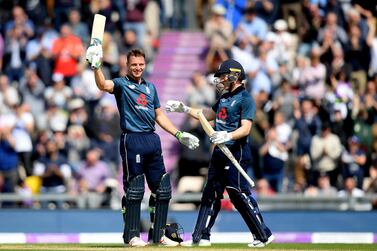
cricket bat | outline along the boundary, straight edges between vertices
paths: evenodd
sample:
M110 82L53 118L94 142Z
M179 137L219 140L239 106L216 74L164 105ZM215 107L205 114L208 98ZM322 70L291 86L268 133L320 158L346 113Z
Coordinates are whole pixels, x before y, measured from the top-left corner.
M243 177L244 177L251 187L254 187L255 185L254 181L250 178L240 165L231 152L228 147L224 144L219 144L217 145L220 149L225 155L232 163L237 169ZM215 132L213 128L209 122L207 120L204 115L200 110L197 114L199 120L204 130L208 136L210 136Z
M104 32L105 28L106 18L105 16L99 14L95 14L92 27L91 38L90 44L100 45L102 46ZM100 59L97 57L93 57L92 62L92 69L94 66L95 62L96 62Z

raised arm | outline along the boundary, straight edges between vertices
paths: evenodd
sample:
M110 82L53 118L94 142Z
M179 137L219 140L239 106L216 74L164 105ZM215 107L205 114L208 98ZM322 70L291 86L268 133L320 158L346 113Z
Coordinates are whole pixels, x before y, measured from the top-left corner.
M114 82L111 80L106 80L104 75L101 69L103 53L101 44L91 44L88 48L86 52L86 59L87 61L91 66L94 72L95 80L97 86L101 91L105 91L111 93L113 93L114 87Z
M113 93L114 86L114 82L111 80L106 80L102 71L101 68L96 68L98 69L94 69L94 71L95 81L97 86L101 91L105 91L111 93Z

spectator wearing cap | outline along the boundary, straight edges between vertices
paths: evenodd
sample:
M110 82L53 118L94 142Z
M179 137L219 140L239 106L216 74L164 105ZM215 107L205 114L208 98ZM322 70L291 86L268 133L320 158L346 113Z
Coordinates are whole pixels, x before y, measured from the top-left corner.
M59 107L60 108L66 108L66 106L73 93L71 88L65 84L64 75L61 73L55 73L52 77L53 85L49 87L45 90L44 97L47 103L53 103Z
M358 137L354 135L348 141L348 145L347 149L343 152L341 160L343 165L343 178L352 177L355 179L357 188L361 189L363 188L364 174L364 165L366 164L367 158L366 154L360 146L360 141Z
M71 165L76 169L79 165L81 161L85 158L85 155L90 146L90 139L87 135L83 126L81 125L76 125L72 124L74 125L69 125L67 129L67 140L68 160Z
M285 63L288 67L292 68L294 64L294 60L296 53L298 40L297 42L297 36L294 36L292 33L288 32L288 25L286 21L282 19L281 19L274 21L273 27L276 37L275 39L276 43L275 45L277 57L279 64Z
M310 153L312 164L309 174L309 180L310 184L315 185L317 180L320 173L327 173L329 176L331 185L336 186L337 182L338 175L340 171L338 165L338 160L341 155L342 151L342 146L339 137L331 132L330 124L324 121L322 125L320 135L314 135L310 147Z
M84 101L80 98L76 98L71 100L70 100L68 104L69 116L69 125L79 125L84 126L82 125L87 125L88 121L88 113L86 112L85 105Z
M69 117L68 116L67 112L56 104L55 104L53 100L47 103L47 110L45 115L42 114L37 118L44 121L43 122L42 124L41 122L42 130L47 129L45 130L58 131L64 131L68 122Z
M220 62L224 61L230 57L230 49L232 42L232 36L231 38L232 31L232 27L230 22L224 18L226 11L222 4L213 4L211 11L211 17L206 21L205 26L204 32L209 44L208 52L206 56L206 60L207 68L208 72L214 72L217 68Z
M225 19L226 9L220 4L213 4L211 11L211 17L206 22L204 31L205 35L209 42L209 46L214 49L222 50L226 50L230 47L229 40L231 36L232 32L232 26L229 21Z

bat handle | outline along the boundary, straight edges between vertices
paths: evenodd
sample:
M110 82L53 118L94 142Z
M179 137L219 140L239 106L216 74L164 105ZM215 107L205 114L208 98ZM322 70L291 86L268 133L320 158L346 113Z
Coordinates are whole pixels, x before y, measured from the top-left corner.
M100 57L96 55L93 55L92 59L91 68L93 69L97 68L95 66L98 61L100 61Z

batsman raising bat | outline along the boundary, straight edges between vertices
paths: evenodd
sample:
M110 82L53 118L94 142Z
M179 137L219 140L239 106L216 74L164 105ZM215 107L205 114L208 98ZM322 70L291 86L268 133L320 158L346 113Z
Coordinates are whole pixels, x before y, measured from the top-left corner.
M166 224L169 202L171 198L171 187L169 175L165 169L162 154L160 138L155 132L155 121L163 129L177 138L179 142L191 149L199 147L199 140L191 134L179 131L168 118L160 107L160 103L155 86L150 82L145 80L142 76L146 66L144 52L138 49L131 50L127 55L128 75L110 80L106 80L101 69L102 47L100 43L94 43L89 46L86 53L86 58L93 68L96 84L100 90L114 94L120 115L120 123L122 131L120 143L120 150L123 167L123 181L124 195L122 199L122 210L124 222L124 230L123 235L124 243L130 246L144 246L148 244L140 238L140 207L144 194L144 177L152 193L149 200L151 226L148 237L150 242L166 245L178 245L178 242L173 243L163 235Z
M249 247L263 247L273 241L274 237L269 229L264 222L256 201L252 196L248 184L253 185L253 183L245 172L250 164L251 156L250 148L247 143L248 136L250 132L255 114L256 107L253 99L243 86L246 77L242 64L232 59L223 62L215 74L215 80L216 88L220 91L226 91L211 109L198 110L187 106L179 101L169 100L166 105L167 112L182 112L200 120L206 132L211 134L210 137L211 142L216 145L212 154L208 172L207 182L203 192L200 208L196 224L192 236L192 240L181 243L184 246L191 246L195 245L204 246L210 246L210 232L213 225L220 210L224 190L226 189L230 198L232 203L241 215L251 232L254 239L249 245ZM215 131L208 130L207 121L215 120ZM239 164L234 161L238 160Z

